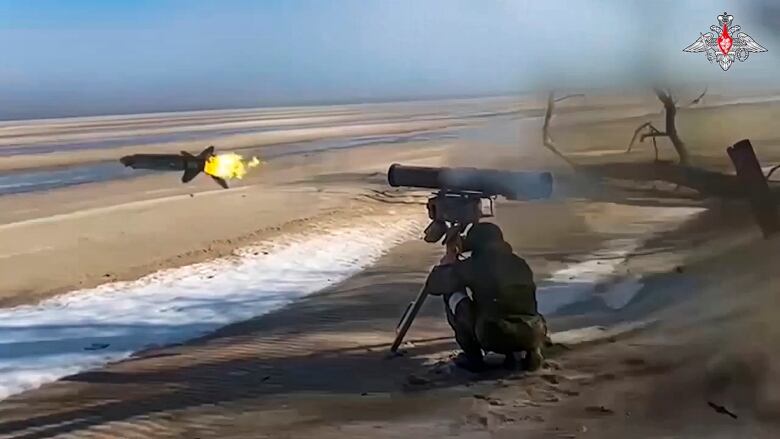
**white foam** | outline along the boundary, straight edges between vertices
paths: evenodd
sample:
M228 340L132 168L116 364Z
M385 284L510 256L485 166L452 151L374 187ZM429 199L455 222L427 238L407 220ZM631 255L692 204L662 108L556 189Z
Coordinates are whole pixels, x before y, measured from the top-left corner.
M634 223L628 222L616 228L634 237L613 239L605 242L601 250L586 256L584 261L573 264L555 272L549 278L544 280L538 290L537 296L539 311L543 314L552 314L570 305L595 300L601 301L606 307L615 310L621 309L630 303L643 286L641 279L625 272L624 267L631 255L651 238L660 233L674 228L705 211L700 208L674 207L676 208L648 208L648 218ZM636 238L638 232L644 233Z
M357 227L337 229L320 234L306 234L283 237L256 247L242 249L237 256L154 273L136 281L112 283L59 296L37 304L0 310L0 399L66 376L127 357L133 353L149 347L180 342L205 334L227 324L247 319L277 309L294 300L341 281L371 264L388 249L419 234L423 224L416 218L367 218Z
M133 282L117 282L56 297L34 305L0 309L0 399L66 376L125 358L137 351L156 346L181 342L210 332L229 323L240 321L278 309L294 300L339 282L367 267L391 247L418 234L424 224L423 218L375 218L362 220L361 226L333 230L321 235L307 234L289 236L238 251L235 257L158 272ZM649 211L654 216L642 221L641 229L648 232L640 238L619 237L606 242L602 249L555 273L539 287L538 301L541 313L550 314L568 305L597 298L613 309L623 308L642 287L641 280L620 272L627 259L654 234L666 230L704 210L698 209L675 208ZM620 226L627 236L635 236L640 226L635 222ZM606 283L611 286L601 291L596 287Z

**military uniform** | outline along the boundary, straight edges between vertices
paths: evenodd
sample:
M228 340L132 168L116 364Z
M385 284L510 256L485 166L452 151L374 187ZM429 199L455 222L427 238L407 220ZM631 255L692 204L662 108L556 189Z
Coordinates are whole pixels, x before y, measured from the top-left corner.
M448 321L455 332L456 340L473 366L482 363L482 350L506 355L509 363L514 363L514 353L525 352L524 368L535 369L541 365L541 349L546 338L547 329L544 319L537 311L536 290L532 272L525 260L514 254L510 245L504 241L500 229L492 223L480 223L473 226L464 242L464 251L472 251L470 258L434 267L425 285L430 295L443 295ZM467 289L472 293L469 297Z

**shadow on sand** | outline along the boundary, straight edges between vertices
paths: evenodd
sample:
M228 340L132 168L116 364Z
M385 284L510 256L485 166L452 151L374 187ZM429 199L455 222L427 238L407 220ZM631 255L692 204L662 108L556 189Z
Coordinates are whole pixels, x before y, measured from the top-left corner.
M409 375L430 369L430 356L456 349L445 325L440 300L428 300L420 316L420 321L439 321L438 336L415 340L415 345L406 356L391 358L386 353L403 305L414 297L426 273L422 271L408 272L407 266L428 267L431 263L428 253L422 253L402 263L382 264L366 271L331 289L305 298L277 311L223 328L210 335L177 347L153 351L104 369L70 376L50 387L79 385L76 400L67 392L48 394L47 405L57 408L57 412L3 421L0 425L0 434L27 439L51 437L114 422L122 422L172 411L242 402L242 410L279 405L279 401L302 395L324 394L358 398L371 393L407 394ZM643 286L628 305L619 310L612 310L592 301L584 301L561 309L547 320L555 331L594 325L609 325L650 315L696 294L696 278L683 273L655 274L642 280ZM708 228L708 224L724 224L722 215L716 221L708 214L688 225L693 229L670 232L648 240L644 249L676 247L704 242L722 231ZM307 341L305 336L332 337L350 340L368 334L388 341L379 343L362 343L346 348L318 349L316 339ZM466 375L458 375L423 388L460 386L474 379ZM741 224L751 219L736 214L728 225ZM7 403L25 405L24 399L10 398ZM503 376L499 371L487 379Z

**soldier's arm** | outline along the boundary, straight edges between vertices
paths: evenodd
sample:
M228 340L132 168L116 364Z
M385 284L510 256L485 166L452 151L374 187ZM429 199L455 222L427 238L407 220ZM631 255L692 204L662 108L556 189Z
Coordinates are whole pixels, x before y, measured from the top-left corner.
M465 285L463 280L460 275L462 270L461 265L465 261L457 261L452 263L439 265L433 268L426 281L426 289L429 295L441 295L450 293L464 289Z
M523 257L515 256L519 262L518 267L515 274L523 284L527 285L535 291L536 287L534 279L534 275L532 270Z
M459 278L463 287L468 287L473 291L473 287L477 282L477 277L475 272L474 263L470 257L458 262L455 268L457 277Z

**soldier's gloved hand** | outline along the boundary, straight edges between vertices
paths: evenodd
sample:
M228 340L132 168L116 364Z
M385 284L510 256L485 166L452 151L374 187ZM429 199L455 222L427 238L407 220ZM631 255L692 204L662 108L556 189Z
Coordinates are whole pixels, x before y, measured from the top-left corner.
M451 237L450 237L446 243L446 252L444 256L440 259L440 265L446 265L454 263L458 260L458 256L461 252L462 246L462 241L460 235L456 235Z
M431 272L428 276L425 282L424 288L427 294L431 295L436 296L442 295L443 293L437 284L437 276L434 271L438 268L438 266L433 268Z
M439 260L439 265L447 265L452 264L458 260L457 257L457 253L453 254L449 252L448 252Z
M451 266L439 265L433 268L429 274L425 284L425 289L428 294L437 296L451 292L456 288L454 276Z

